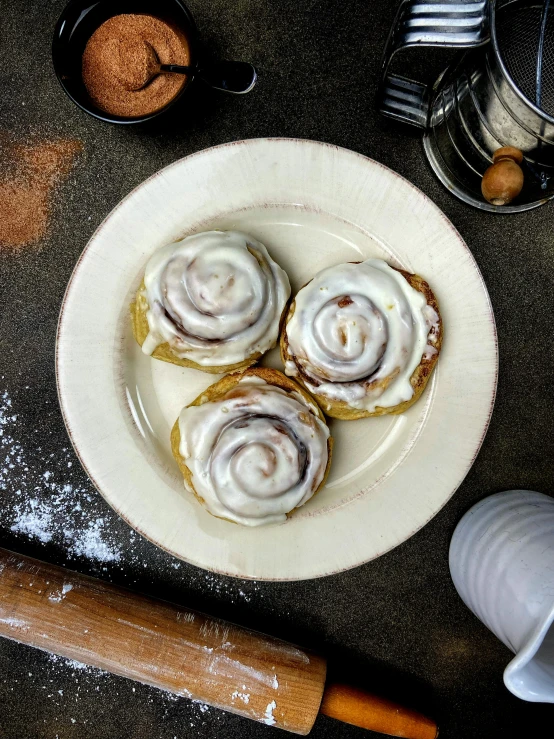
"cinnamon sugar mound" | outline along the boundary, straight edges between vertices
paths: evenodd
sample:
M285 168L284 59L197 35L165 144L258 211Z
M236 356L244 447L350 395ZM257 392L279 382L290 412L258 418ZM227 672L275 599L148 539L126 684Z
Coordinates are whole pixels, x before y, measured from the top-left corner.
M160 64L188 65L190 61L190 47L184 32L167 22L146 14L121 14L109 18L93 34L87 43L82 58L82 73L83 81L92 100L99 108L110 114L130 118L148 115L166 106L184 87L188 77L178 74L154 74Z
M19 143L7 143L2 152L0 183L0 247L9 247L16 249L38 242L45 236L48 226L52 202L52 196L58 184L68 175L78 154L82 149L82 145L79 141L62 139L55 141L44 141L25 144Z

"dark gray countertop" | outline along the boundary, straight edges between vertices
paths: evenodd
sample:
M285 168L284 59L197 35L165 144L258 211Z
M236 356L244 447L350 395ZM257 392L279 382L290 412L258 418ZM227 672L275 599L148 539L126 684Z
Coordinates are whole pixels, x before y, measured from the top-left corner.
M23 138L31 133L78 138L84 143L85 153L58 195L52 226L40 246L13 254L0 250L0 470L0 546L57 563L325 650L345 669L374 689L436 715L443 739L489 739L538 735L532 728L554 719L552 706L523 703L503 687L502 673L511 653L464 607L450 580L447 559L449 541L456 522L469 506L490 492L519 487L551 493L554 474L552 296L554 245L552 205L518 216L502 217L476 212L451 197L434 178L424 160L418 136L378 118L373 102L380 56L395 4L362 0L190 0L190 5L206 42L225 57L251 60L260 70L259 84L245 98L197 91L163 127L143 131L111 126L88 118L65 97L55 80L50 61L50 37L64 0L4 0L1 19L0 128ZM290 136L317 139L353 149L384 163L412 181L442 208L469 244L488 285L497 321L500 349L500 378L496 408L481 452L463 485L436 518L406 543L376 561L343 574L314 581L281 584L244 582L207 573L171 558L134 533L115 515L85 477L69 444L57 403L54 370L55 333L59 306L73 266L95 228L124 195L158 169L180 157L218 143L257 136ZM9 642L0 640L0 736L4 739L81 738L270 737L272 729ZM320 716L312 733L313 739L375 736ZM418 67L423 70L436 58L425 54Z

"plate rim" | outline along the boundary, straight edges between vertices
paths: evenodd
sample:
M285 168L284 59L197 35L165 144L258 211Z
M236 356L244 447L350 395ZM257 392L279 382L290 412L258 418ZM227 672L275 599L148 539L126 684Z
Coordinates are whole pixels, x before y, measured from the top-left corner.
M200 569L236 579L266 582L297 582L336 575L366 564L384 555L407 541L431 521L448 503L466 478L480 451L489 428L497 394L499 371L499 356L498 335L492 302L483 276L474 255L455 226L437 204L425 193L407 179L386 165L358 152L331 143L297 137L257 137L241 139L214 145L179 158L153 173L127 193L106 215L91 235L73 267L61 302L56 330L55 345L55 376L59 407L70 442L83 469L93 486L116 514L126 522L128 526L157 547L174 557ZM96 238L111 218L138 191L164 174L170 169L207 153L232 147L275 142L303 144L318 146L356 157L371 166L375 165L402 181L429 204L435 213L452 232L467 254L479 278L486 300L494 347L494 374L489 405L481 435L459 481L438 509L423 521L418 523L402 541L389 546L370 557L353 564L344 565L326 572L301 576L284 577L258 576L229 572L221 567L209 567L177 552L153 539L142 527L130 521L128 516L118 510L96 481L84 460L76 441L64 402L60 366L60 339L64 318L72 287L81 268L84 259Z

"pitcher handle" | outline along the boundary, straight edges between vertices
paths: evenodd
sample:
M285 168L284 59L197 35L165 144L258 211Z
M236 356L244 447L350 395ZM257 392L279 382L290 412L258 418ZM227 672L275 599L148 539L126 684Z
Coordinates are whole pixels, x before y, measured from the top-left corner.
M489 0L402 0L399 7L385 47L378 95L380 112L387 116L425 129L428 123L430 95L428 85L398 75L390 74L389 69L393 57L400 49L416 46L427 46L457 48L471 48L481 46L489 41Z

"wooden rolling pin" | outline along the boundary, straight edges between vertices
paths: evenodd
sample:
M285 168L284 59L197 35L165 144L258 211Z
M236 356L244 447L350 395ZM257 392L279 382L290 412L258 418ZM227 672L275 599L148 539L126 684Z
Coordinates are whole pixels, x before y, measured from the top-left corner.
M0 635L201 702L302 735L309 733L319 712L364 728L407 739L435 739L438 732L434 722L418 713L359 690L339 685L325 685L326 663L322 657L277 639L165 602L152 599L70 571L0 549Z

